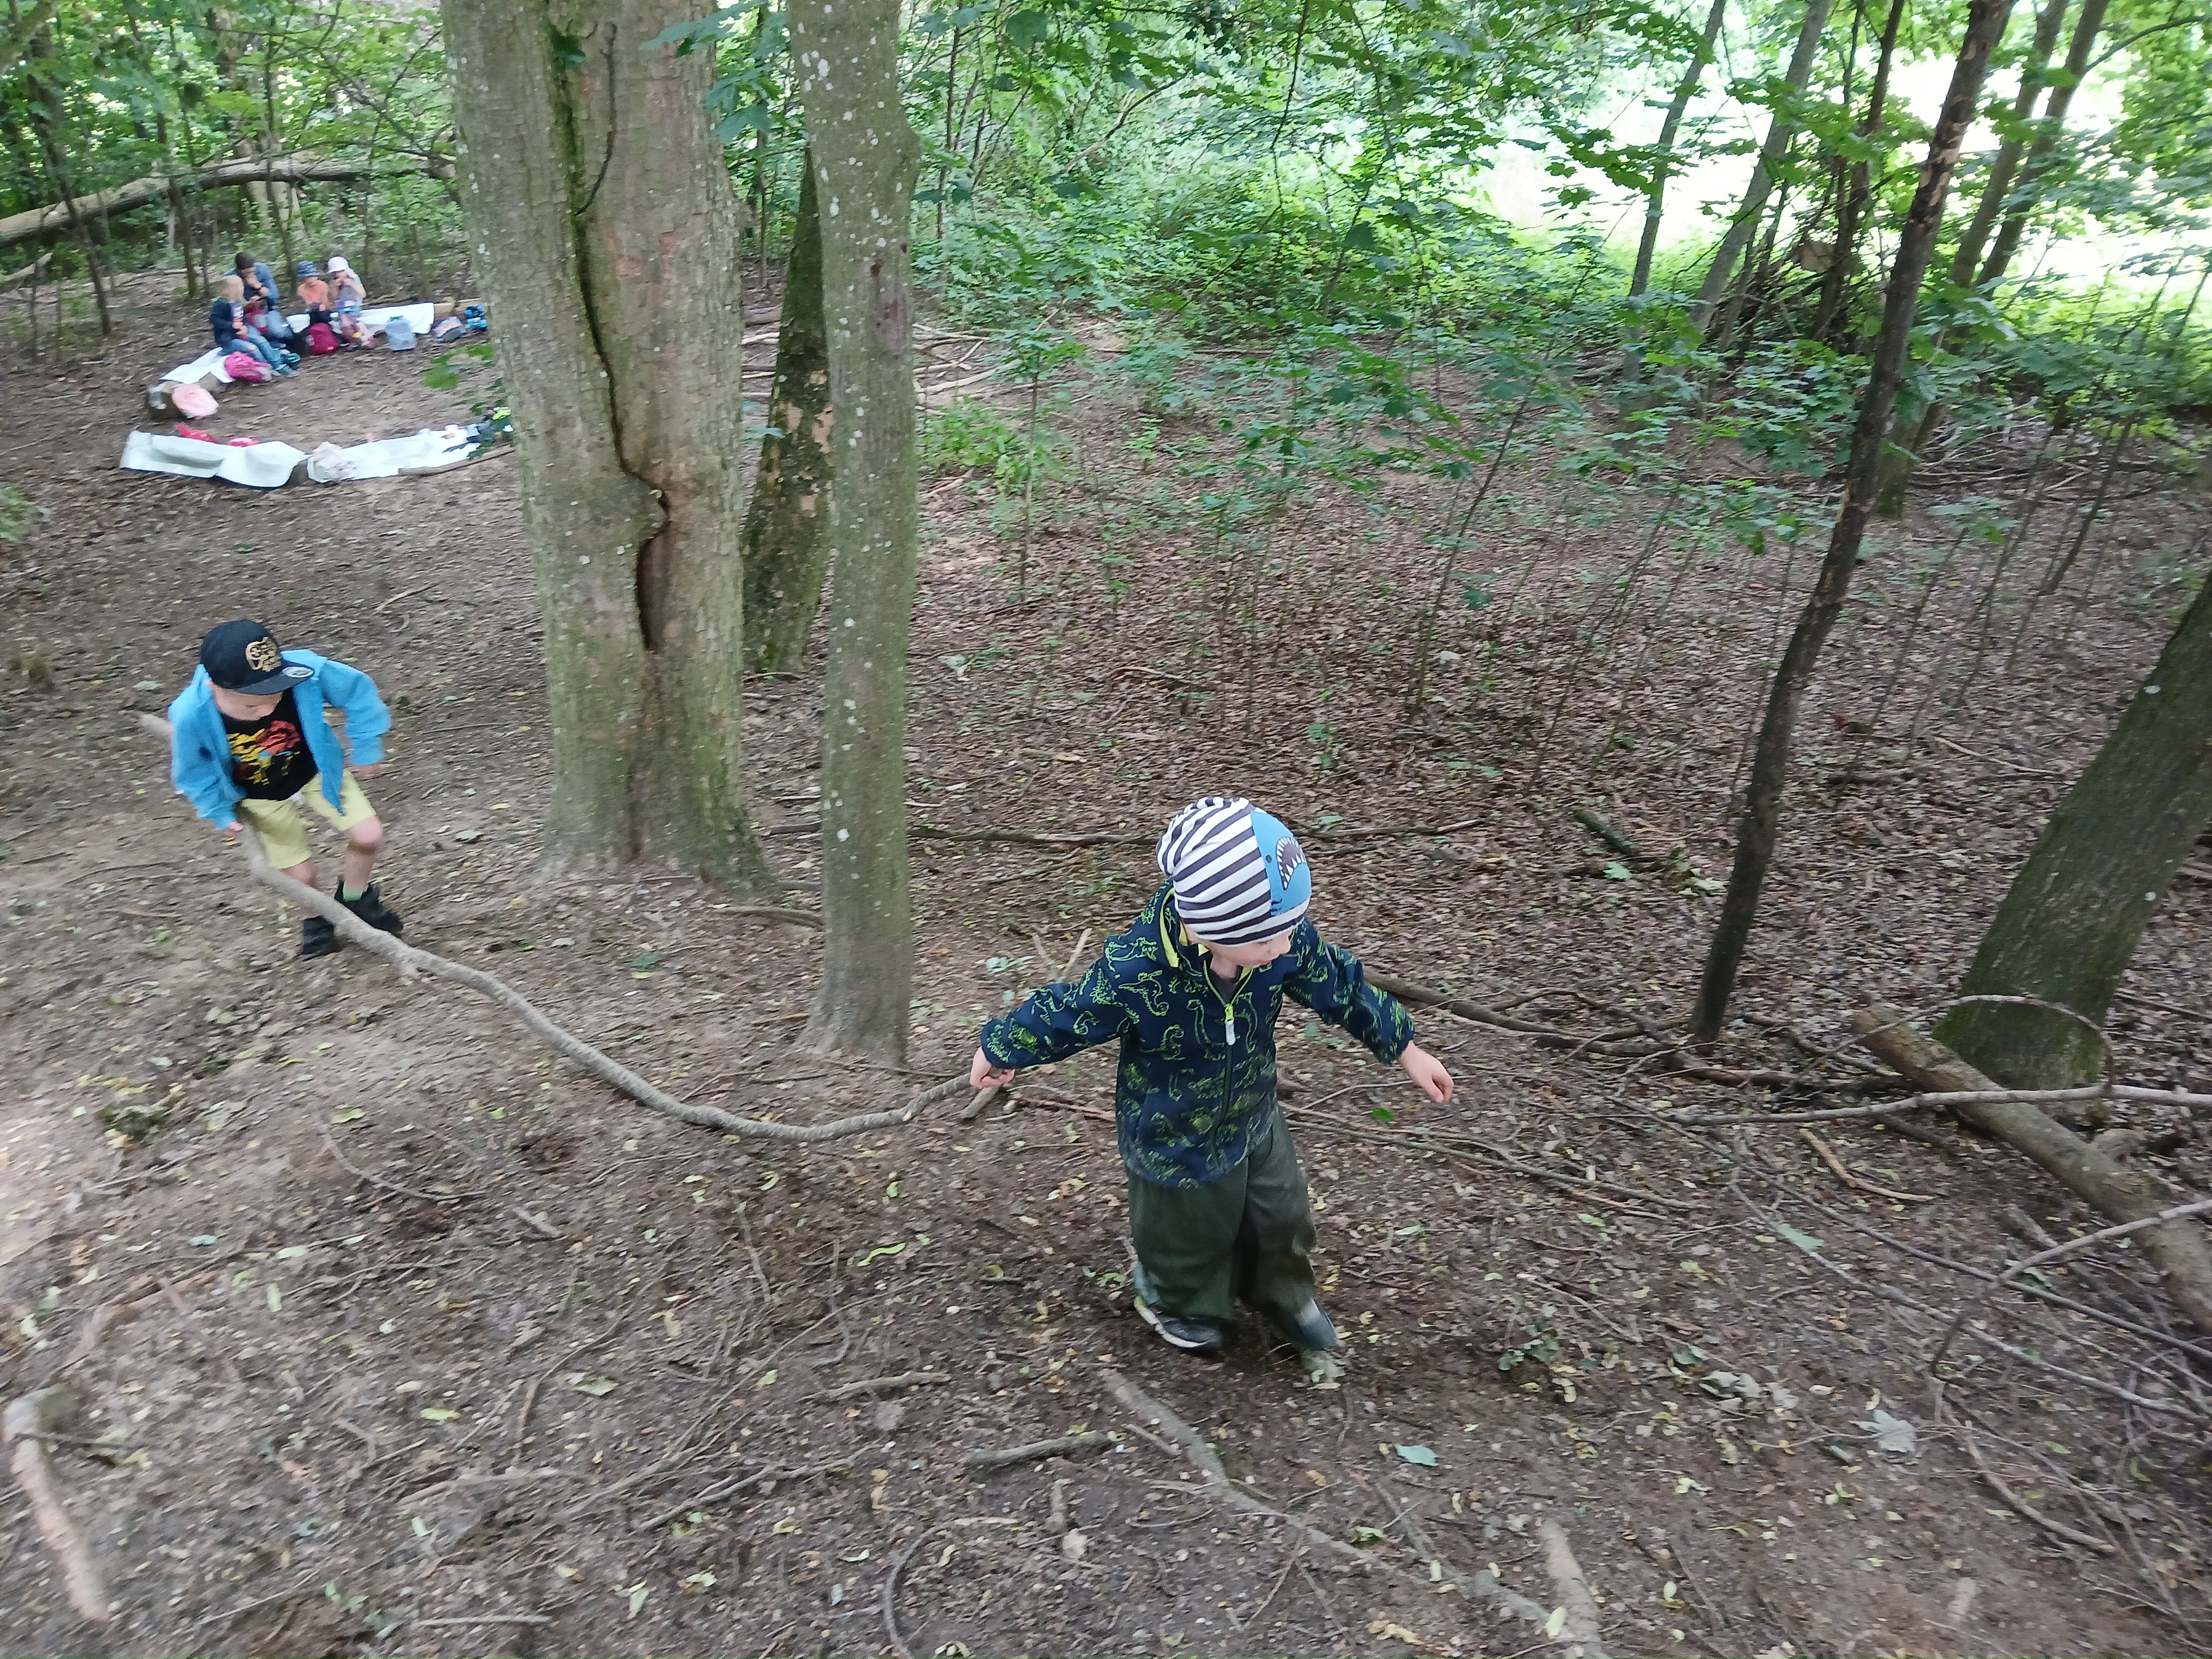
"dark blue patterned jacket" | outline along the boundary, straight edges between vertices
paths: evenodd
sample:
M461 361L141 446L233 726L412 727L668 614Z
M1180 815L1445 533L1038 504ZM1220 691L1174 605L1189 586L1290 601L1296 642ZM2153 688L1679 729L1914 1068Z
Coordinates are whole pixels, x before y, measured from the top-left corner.
M1395 1061L1415 1035L1413 1021L1401 1003L1368 985L1358 959L1322 940L1310 920L1297 924L1289 951L1263 969L1245 971L1232 985L1214 975L1176 918L1170 890L1163 887L1126 933L1108 940L1103 955L1075 981L1042 988L1017 1010L983 1026L980 1046L994 1067L1023 1067L1053 1062L1106 1041L1120 1039L1115 1117L1120 1151L1130 1171L1157 1184L1176 1188L1211 1183L1242 1161L1277 1110L1274 1030L1285 994L1352 1034L1381 1059Z

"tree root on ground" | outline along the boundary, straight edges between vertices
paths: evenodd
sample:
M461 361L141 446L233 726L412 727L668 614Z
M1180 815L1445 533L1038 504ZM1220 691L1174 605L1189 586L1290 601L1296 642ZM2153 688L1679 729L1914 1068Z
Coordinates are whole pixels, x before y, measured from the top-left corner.
M40 1534L60 1565L69 1600L80 1617L104 1627L113 1621L104 1577L85 1539L59 1499L44 1442L67 1414L68 1397L62 1388L51 1386L11 1401L0 1414L0 1440L11 1449L12 1470L31 1507Z

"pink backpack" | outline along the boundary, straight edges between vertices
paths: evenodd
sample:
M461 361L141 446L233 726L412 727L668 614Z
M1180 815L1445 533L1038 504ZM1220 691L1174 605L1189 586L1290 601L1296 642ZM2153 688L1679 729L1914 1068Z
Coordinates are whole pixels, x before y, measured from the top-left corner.
M273 378L273 372L268 364L258 357L244 351L233 351L225 356L222 365L224 371L234 381L246 383L264 383Z
M307 350L312 355L332 355L338 349L337 335L328 324L318 321L310 325L307 331Z

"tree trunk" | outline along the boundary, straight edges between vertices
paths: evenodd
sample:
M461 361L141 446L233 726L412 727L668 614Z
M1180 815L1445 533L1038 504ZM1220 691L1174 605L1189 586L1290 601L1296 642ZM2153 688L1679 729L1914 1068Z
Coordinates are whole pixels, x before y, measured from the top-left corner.
M1711 1043L1720 1034L1776 843L1796 715L1825 642L1847 597L1873 502L1878 464L1905 363L1917 304L1964 138L1975 117L1990 57L2002 32L2013 0L1971 0L1964 36L1950 84L1899 241L1867 387L1855 426L1839 512L1820 571L1773 680L1758 741L1729 882L1706 960L1692 1028L1694 1041Z
M1783 155L1799 129L1785 108L1773 111L1769 129L1744 198L1707 269L1692 310L1692 323L1702 332L1726 292L1739 261L1758 231ZM1816 59L1819 42L1831 9L1831 0L1807 0L1806 11L1784 79L1790 94L1802 94L1808 83Z
M1852 163L1838 208L1838 225L1832 257L1823 280L1811 338L1827 342L1840 317L1865 211L1871 198L1871 162L1865 158ZM1906 0L1892 0L1879 44L1877 63L1868 99L1866 115L1859 129L1861 137L1871 140L1881 129L1897 40Z
M2017 187L2006 194L2012 202L1976 282L1985 289L2002 279L2022 238L2041 183L2052 167L2072 98L2086 74L2107 9L2108 0L2083 0L2061 75L2053 86L2034 140L2021 164Z
M74 217L117 213L164 199L173 185L196 192L264 181L268 177L293 182L349 180L369 175L371 168L363 162L305 160L295 156L271 161L234 159L178 174L154 174L100 191L70 198L0 217L0 246L69 227ZM421 173L444 178L451 170L444 162L394 156L375 163L374 173Z
M735 535L743 505L738 454L742 302L728 267L737 244L737 206L702 101L711 80L710 56L638 49L667 25L689 19L684 0L447 0L445 27L474 252L495 313L520 321L500 334L504 386L514 411L520 481L541 615L552 718L554 787L544 846L553 865L661 859L744 892L768 880L742 802L742 580Z
M106 291L101 279L96 248L85 224L86 216L78 202L69 160L65 106L51 64L54 54L50 33L43 30L32 39L27 58L32 80L32 123L38 133L49 179L64 195L67 206L67 222L82 258L95 301L100 336L104 341L112 331ZM56 335L58 349L61 327L58 317ZM58 302L61 285L57 278Z
M821 234L812 163L804 156L795 228L786 271L773 388L744 535L747 665L757 672L789 672L799 667L817 611L830 550L828 515L832 417L827 340L824 328Z
M830 397L837 427L829 519L835 572L825 671L822 791L824 944L822 981L803 1045L896 1061L902 1058L910 1018L912 927L904 805L906 668L918 535L910 270L911 204L921 147L904 114L897 76L901 13L896 0L793 0L787 14L817 191Z
M2058 1003L2101 1027L2146 924L2212 814L2212 580L2207 581L2097 756L2055 811L1998 908L1961 988L1963 994L2025 994ZM1946 1017L1936 1030L1965 1058L2006 1086L2040 1089L2082 1085L2102 1075L2101 1047L2094 1033L2061 1014L2021 1005L1965 1004Z
M1961 236L1950 270L1951 283L1962 288L1972 283L1987 241L2002 213L2028 143L2027 124L2045 87L2044 75L2063 25L2069 0L2048 0L2038 16L2033 37L2021 65L2020 85L2013 103L2012 119L2019 133L2003 139L1996 153L1974 215Z
M2147 1174L2129 1168L2055 1121L2032 1103L2007 1102L1961 1104L1954 1109L1960 1119L2023 1152L2068 1189L2117 1223L2144 1219L2185 1200L2183 1195ZM1903 1010L1877 1004L1852 1016L1851 1024L1871 1050L1917 1088L1929 1092L1986 1092L2006 1086L1913 1027ZM2184 1314L2201 1331L2212 1334L2212 1249L2201 1221L2187 1218L2144 1230L2142 1248L2166 1278L2166 1289Z
M1700 82L1705 67L1712 60L1716 41L1723 25L1729 0L1713 0L1698 47L1678 82L1654 148L1656 152L1642 235L1628 293L1634 299L1647 289L1662 221L1665 191L1674 163L1674 145L1681 124Z

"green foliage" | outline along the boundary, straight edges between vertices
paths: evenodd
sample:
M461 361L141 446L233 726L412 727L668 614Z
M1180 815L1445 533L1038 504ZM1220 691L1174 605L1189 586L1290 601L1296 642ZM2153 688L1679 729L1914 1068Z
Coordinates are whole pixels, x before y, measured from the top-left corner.
M12 544L19 541L51 513L50 509L32 501L12 486L0 485L0 543Z
M990 404L963 397L931 412L923 421L919 436L919 465L925 473L988 477L1002 491L1018 495L1030 478L1031 447L1022 428L1002 416ZM1046 429L1039 429L1035 462L1038 481L1055 480L1066 475L1064 441Z

